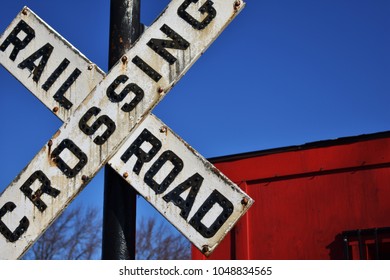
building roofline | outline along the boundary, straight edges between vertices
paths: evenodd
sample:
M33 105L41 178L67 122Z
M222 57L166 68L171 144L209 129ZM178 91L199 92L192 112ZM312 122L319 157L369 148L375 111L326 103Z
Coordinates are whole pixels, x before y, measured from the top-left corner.
M215 163L228 161L244 159L253 157L262 156L279 153L305 150L317 148L321 148L340 145L346 145L355 143L360 142L373 140L385 138L390 138L390 131L385 131L369 134L364 134L356 136L350 136L327 140L323 140L312 142L306 143L302 145L296 145L262 150L242 153L208 158L211 163Z

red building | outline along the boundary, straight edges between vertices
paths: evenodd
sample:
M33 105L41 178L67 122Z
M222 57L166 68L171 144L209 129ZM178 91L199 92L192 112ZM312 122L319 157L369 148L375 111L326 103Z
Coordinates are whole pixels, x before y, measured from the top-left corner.
M379 133L312 143L303 145L235 155L209 159L216 167L245 191L255 200L254 204L211 256L209 259L390 259L390 132ZM193 258L198 260L206 258L194 247Z

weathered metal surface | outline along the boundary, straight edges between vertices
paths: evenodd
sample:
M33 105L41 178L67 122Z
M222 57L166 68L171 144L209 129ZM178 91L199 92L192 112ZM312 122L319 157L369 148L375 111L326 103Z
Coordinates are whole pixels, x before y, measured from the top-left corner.
M214 177L218 172L202 157L177 136L169 130L169 128L154 116L148 116L145 121L145 125L136 129L133 134L140 135L145 127L148 127L150 131L154 132L156 138L163 143L164 150L170 150L181 156L182 159L186 159L185 163L186 169L182 170L181 175L182 178L188 178L192 176L191 172L200 172L208 175L204 177L204 186L199 193L198 201L202 201L202 196L207 196L207 192L211 191L210 186L224 194L232 203L236 208L235 215L230 218L225 224L224 222L213 240L205 241L199 234L195 228L179 215L172 215L173 211L166 211L170 208L175 207L179 210L174 204L167 202L163 199L164 195L158 195L153 199L158 202L155 206L159 211L191 240L194 240L194 244L200 249L208 247L210 251L206 252L210 254L231 226L249 207L253 203L250 199L228 180L221 175L222 181L217 180L220 184L211 184L215 179L209 179ZM109 161L109 165L113 166L126 180L131 180L130 172L119 170L125 168L124 163L121 159L121 153L119 152ZM150 201L150 188L140 177L138 181L142 180L140 184L134 187L145 197ZM235 196L236 200L232 200L226 190L229 190L234 187L242 195ZM45 96L41 101L47 106L51 103L47 101L51 96ZM131 146L133 139L128 139L122 147L127 147ZM188 162L192 162L192 166L201 166L200 171L197 169L190 169ZM241 201L245 202L246 207L241 207ZM180 151L175 147L181 147ZM137 176L134 172L132 176ZM188 227L192 229L192 234ZM175 180L179 181L179 178Z
M18 258L63 210L86 184L119 148L127 137L147 114L170 89L200 55L238 11L233 1L216 1L208 11L217 11L215 17L208 22L206 27L195 24L197 20L183 20L183 5L191 1L172 1L164 13L146 32L137 44L113 69L109 74L82 103L80 106L48 143L25 169L3 193L0 198L0 230L3 236L0 236L1 258ZM219 217L219 208L224 214L225 208L209 199L209 210L200 215L201 219L192 218L192 224L202 227L205 222L208 226L212 221L213 216L209 212ZM153 41L158 45L169 40L168 35L174 40L182 36L186 36L187 43L180 39L174 43L181 43L181 49L169 49L174 59L165 51L145 47ZM231 225L230 218L235 212L232 208L223 224ZM213 196L222 204L228 202L218 194ZM1 36L2 44L10 37L6 36ZM20 38L13 43L18 44L24 39ZM11 58L13 49L7 53ZM206 231L202 232L207 235L213 234ZM30 31L26 30L27 37ZM169 156L166 162L171 161ZM7 52L6 47L2 52ZM147 61L147 66L142 60ZM131 98L126 97L130 94Z
M0 63L40 100L45 100L45 105L56 113L61 120L65 120L72 115L75 109L92 90L104 77L104 72L95 65L90 62L87 58L64 39L28 8L26 6L17 16L0 38ZM67 80L77 68L81 72L73 82ZM68 106L60 106L61 95L71 103L62 98L62 103ZM17 47L18 51L15 57L11 55ZM64 89L68 87L64 92L60 92L61 87ZM15 37L9 37L14 31ZM39 70L41 64L41 75L38 74ZM29 58L34 54L36 54L34 58ZM32 66L34 63L37 67ZM53 97L57 94L57 98ZM69 107L69 103L73 104Z
M359 230L362 234L360 239L364 245L364 256L368 258L376 258L375 235L371 232L370 236L364 237L363 232L367 233L366 229L376 229L380 230L389 226L390 200L390 131L382 132L322 141L280 148L226 156L210 159L212 163L257 201L244 218L240 220L233 230L213 253L210 259L219 260L223 259L258 260L339 260L351 256L360 257L358 242L354 243L350 239L344 240L346 231ZM386 252L390 236L378 235L380 252L384 253L382 257L386 259ZM193 259L205 259L194 249Z
M164 124L154 116L150 114L140 125L109 163L118 173L122 174L126 181L130 184L200 250L207 255L211 253L237 221L247 210L254 201L222 174L212 165L186 143L176 135Z

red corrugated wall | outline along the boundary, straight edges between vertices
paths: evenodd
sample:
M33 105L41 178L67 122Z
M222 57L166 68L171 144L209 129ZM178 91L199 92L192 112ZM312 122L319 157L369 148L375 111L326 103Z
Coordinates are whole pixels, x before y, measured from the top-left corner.
M211 259L345 259L343 232L352 230L389 227L390 223L390 132L381 133L313 143L305 145L211 159L218 169L236 183L255 200L254 204L212 255ZM194 247L193 258L198 260L206 258Z

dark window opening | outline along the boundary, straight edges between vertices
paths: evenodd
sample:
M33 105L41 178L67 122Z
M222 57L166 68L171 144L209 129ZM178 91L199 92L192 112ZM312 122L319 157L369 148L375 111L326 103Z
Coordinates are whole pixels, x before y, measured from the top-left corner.
M346 259L354 260L358 259L363 260L390 260L390 227L383 227L385 228L362 229L347 231L342 233L344 244L344 254Z

